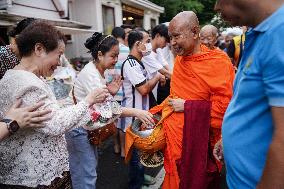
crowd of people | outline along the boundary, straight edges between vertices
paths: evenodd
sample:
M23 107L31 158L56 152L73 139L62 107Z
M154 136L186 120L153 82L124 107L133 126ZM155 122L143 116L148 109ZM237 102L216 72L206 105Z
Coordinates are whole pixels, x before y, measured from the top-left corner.
M223 36L215 26L211 25L200 26L197 16L193 11L185 11L177 14L167 25L159 24L149 32L142 28L125 25L113 28L111 36L96 32L86 40L85 45L93 58L75 75L64 55L66 41L64 35L48 22L29 18L22 20L9 34L11 45L0 47L0 185L1 189L24 189L29 188L52 189L92 189L96 188L98 156L98 146L92 141L92 137L99 137L110 128L114 128L112 138L114 142L113 151L125 159L126 153L125 145L128 141L124 135L136 118L149 128L155 126L154 114L159 114L164 117L161 123L166 143L163 151L165 175L162 188L169 189L266 188L284 188L283 178L284 174L283 146L284 102L283 97L284 71L283 44L281 40L284 18L284 2L280 0L261 0L217 0L215 8L227 21L236 26L243 26L243 34L239 36ZM139 189L155 183L155 178L144 173L144 167L140 161L140 151L134 147L131 151L129 165L128 188ZM62 90L62 85L50 85L50 77L57 78L63 61L72 75L68 95L58 96L55 90Z

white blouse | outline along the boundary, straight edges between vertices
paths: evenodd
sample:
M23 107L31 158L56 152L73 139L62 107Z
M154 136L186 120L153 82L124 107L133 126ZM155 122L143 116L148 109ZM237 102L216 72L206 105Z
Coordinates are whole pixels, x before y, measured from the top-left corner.
M85 98L90 92L98 88L101 88L106 87L106 80L103 78L93 62L89 62L81 71L77 76L77 77L74 83L74 95L76 99L77 102L79 102ZM93 122L91 125L88 125L84 127L85 129L90 130L96 129L104 126L116 120L120 116L121 112L121 108L119 104L115 101L114 101L112 96L109 96L106 100L106 101L102 103L98 103L93 106L97 113L99 113L102 117L107 118L107 121L100 122L98 118L98 120ZM69 101L73 101L73 98L71 93L70 96Z
M52 109L52 116L51 120L45 122L43 128L33 129L21 129L11 136L7 138L0 143L0 183L14 185L22 185L30 187L35 187L38 185L49 185L57 177L61 177L62 172L69 170L68 165L68 155L66 147L66 142L64 137L64 133L74 128L83 126L90 120L90 116L87 103L84 100L77 104L66 108L60 108L53 93L46 83L31 72L20 70L8 70L5 75L0 81L0 119L14 102L18 98L22 99L22 106L32 105L39 101L43 100L45 104L41 109Z
M80 72L77 76L77 77L74 83L74 94L78 102L82 100L92 91L98 88L101 88L106 87L106 81L101 75L93 62L89 62L89 63L85 65L85 66Z

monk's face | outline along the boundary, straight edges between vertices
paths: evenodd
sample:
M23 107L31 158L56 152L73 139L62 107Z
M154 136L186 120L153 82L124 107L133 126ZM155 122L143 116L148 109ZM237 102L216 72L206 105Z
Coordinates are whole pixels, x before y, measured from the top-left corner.
M259 0L217 0L215 6L215 11L220 12L223 19L229 22L233 25L237 26L241 26L245 25L252 26L254 23L254 19L257 17L255 9L253 7L260 3Z
M214 49L215 47L216 42L217 44L217 34L215 34L211 31L204 31L200 33L200 42L204 45L208 47L210 49Z
M177 20L172 20L169 25L169 33L171 45L175 54L181 56L186 56L192 54L194 50L195 46L195 42L199 36L195 34L197 33L192 32L191 28L187 27L187 25L183 24L182 24Z

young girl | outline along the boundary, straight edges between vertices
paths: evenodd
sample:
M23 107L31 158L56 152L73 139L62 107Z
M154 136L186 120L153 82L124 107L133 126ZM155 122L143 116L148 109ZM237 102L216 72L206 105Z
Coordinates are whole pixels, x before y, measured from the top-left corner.
M119 50L119 43L113 36L105 36L100 33L95 32L92 37L88 38L85 44L86 48L88 48L92 54L93 60L85 66L83 70L79 73L74 85L74 95L77 101L83 100L88 92L98 88L107 88L111 95L115 95L119 89L122 82L120 77L115 77L111 83L107 84L104 75L105 69L112 69L117 61ZM81 128L70 131L66 136L67 144L67 148L69 152L69 160L73 189L94 189L95 187L97 175L96 170L97 162L98 158L96 146L90 144L87 137L87 132L84 128ZM137 109L120 107L122 111L121 116L128 117L136 117L146 124L153 123L152 116L149 112Z

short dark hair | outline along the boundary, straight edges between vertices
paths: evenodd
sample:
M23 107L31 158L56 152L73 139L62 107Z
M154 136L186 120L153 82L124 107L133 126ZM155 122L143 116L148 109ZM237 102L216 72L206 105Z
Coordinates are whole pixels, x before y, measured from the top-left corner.
M168 27L164 24L160 24L158 25L153 28L151 34L153 40L157 34L158 34L163 37L165 37L167 42L171 41L170 40L170 38L168 34Z
M117 39L118 38L122 38L124 41L125 37L125 30L123 28L119 27L115 27L112 31L112 35Z
M120 26L121 28L125 29L130 28L128 29L133 29L134 27L132 25L126 24L124 24Z
M119 42L113 36L107 35L102 35L102 33L96 32L91 36L93 37L88 38L84 44L86 48L90 50L89 52L91 52L93 58L97 61L98 59L98 52L101 51L103 55L109 51L114 46L119 44Z
M59 41L64 41L64 35L53 26L45 21L34 21L34 22L25 28L16 38L16 43L18 47L19 53L21 57L25 57L31 55L34 50L35 45L38 43L42 44L45 48L47 53L56 49L58 46Z
M22 20L16 25L16 27L12 29L12 30L7 33L8 36L12 37L16 37L16 35L18 35L28 26L36 20L35 18L26 18Z
M143 33L137 30L134 30L130 32L128 36L128 43L130 50L133 48L134 44L138 41L142 41L143 39Z
M147 33L148 34L150 33L142 27L136 27L134 30Z

